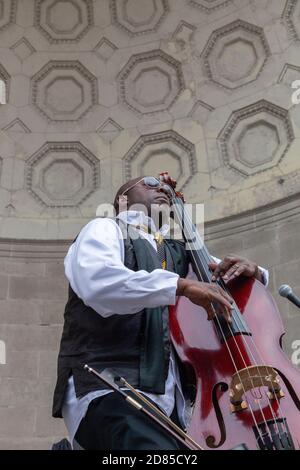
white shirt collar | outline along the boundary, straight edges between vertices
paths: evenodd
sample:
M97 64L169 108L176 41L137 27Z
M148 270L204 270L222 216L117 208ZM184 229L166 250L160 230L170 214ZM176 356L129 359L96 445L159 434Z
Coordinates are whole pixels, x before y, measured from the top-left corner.
M164 237L168 232L169 230L169 224L164 224L158 231L153 220L151 217L145 215L144 212L140 211L128 210L130 211L123 211L121 212L116 216L124 222L131 225L143 225L151 228L151 231L154 233L159 231Z

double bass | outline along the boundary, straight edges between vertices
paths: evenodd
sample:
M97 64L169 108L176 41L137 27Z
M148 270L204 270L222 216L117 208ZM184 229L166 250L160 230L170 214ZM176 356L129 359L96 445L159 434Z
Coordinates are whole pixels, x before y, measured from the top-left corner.
M263 284L255 279L241 276L227 283L221 278L216 281L233 299L232 323L227 322L218 311L218 305L213 305L215 314L213 321L206 321L206 311L184 297L178 297L176 305L169 307L170 334L173 345L181 361L192 378L195 388L195 395L188 433L204 450L226 450L241 447L252 450L295 450L300 448L300 372L292 363L282 348L282 338L285 332L279 311L271 295ZM188 276L203 282L212 282L209 263L213 261L188 213L185 209L183 195L175 190L176 182L165 172L160 174L160 179L169 186L171 194L171 209L183 235L193 268Z

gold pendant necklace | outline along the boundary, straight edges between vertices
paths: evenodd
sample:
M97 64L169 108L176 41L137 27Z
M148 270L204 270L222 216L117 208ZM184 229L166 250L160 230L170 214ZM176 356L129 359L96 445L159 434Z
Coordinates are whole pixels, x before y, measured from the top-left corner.
M149 234L152 234L154 238L154 239L158 245L160 245L162 244L164 239L162 234L158 231L153 233L150 228L149 228L145 225L134 225L135 228L143 231Z

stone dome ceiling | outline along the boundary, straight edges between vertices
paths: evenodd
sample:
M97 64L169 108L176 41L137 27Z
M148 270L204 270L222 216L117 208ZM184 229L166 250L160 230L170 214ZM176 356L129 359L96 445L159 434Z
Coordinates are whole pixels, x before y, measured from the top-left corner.
M111 202L116 189L128 178L169 169L189 202L205 202L205 219L211 222L273 204L300 193L300 106L292 102L292 83L300 79L300 3L295 0L279 1L267 0L38 0L0 0L0 72L1 94L0 117L0 213L1 219L0 238L68 239L89 219L95 216L99 204Z

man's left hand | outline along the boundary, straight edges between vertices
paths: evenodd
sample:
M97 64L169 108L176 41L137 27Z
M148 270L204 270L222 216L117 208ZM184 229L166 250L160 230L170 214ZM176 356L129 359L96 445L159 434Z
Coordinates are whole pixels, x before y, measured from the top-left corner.
M226 283L242 275L248 277L253 277L257 279L262 282L262 275L259 269L257 264L245 258L232 254L233 255L228 255L218 264L213 262L208 265L212 272L212 281L216 281L220 276Z

